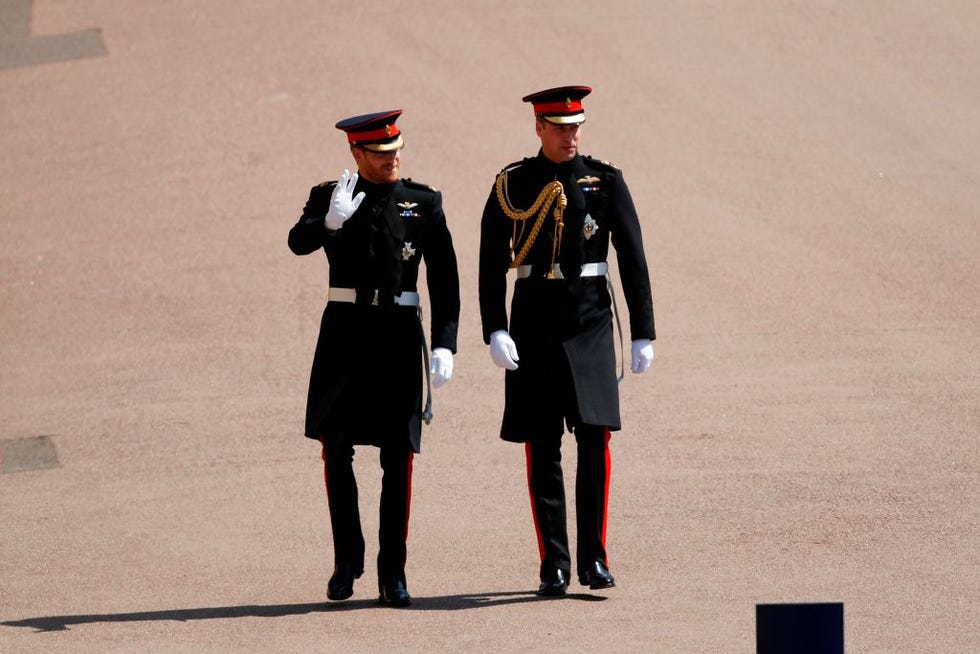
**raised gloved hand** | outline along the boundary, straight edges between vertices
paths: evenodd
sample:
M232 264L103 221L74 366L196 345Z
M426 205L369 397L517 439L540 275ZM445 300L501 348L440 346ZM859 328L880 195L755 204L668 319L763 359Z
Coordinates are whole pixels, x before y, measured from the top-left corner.
M498 330L490 334L490 348L491 358L496 366L509 370L517 370L519 357L515 343L506 330Z
M639 339L632 341L631 349L632 358L631 365L631 372L638 374L646 372L653 362L655 355L651 340L647 339Z
M454 366L453 354L448 348L437 347L432 349L430 360L430 372L433 376L432 381L434 387L439 388L445 384L452 377Z
M350 174L349 170L345 169L338 181L332 193L329 208L325 218L325 225L328 230L339 230L343 225L359 207L365 196L363 191L352 197L354 189L358 180L358 173Z

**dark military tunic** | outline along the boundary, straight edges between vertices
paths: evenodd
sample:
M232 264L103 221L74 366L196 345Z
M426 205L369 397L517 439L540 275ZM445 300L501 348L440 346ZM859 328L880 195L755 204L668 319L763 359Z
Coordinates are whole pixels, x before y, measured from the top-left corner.
M406 179L390 184L374 184L361 177L353 193L366 192L366 198L339 231L328 231L323 222L336 181L314 187L301 217L288 235L289 248L300 256L324 249L329 263L329 286L357 290L356 303L329 301L324 310L310 378L304 435L327 443L339 441L380 446L392 439L407 439L413 451L420 451L424 363L423 336L416 307L396 305L393 298L403 292L416 292L420 265L424 259L430 305L431 347L444 347L455 353L460 302L456 258L439 191Z
M491 332L505 328L515 341L520 359L518 370L506 372L504 414L500 436L507 441L526 442L540 436L554 437L562 432L566 424L572 429L581 424L621 429L610 293L605 276L580 277L582 263L607 261L610 241L615 248L624 297L629 311L630 339L655 339L655 329L649 276L635 207L621 171L611 165L578 154L573 160L556 165L539 152L538 156L509 166L499 174L507 176L506 193L510 206L521 211L530 208L546 185L556 180L562 183L567 200L563 218L564 228L555 260L560 266L564 279L546 279L552 260L556 222L549 214L522 264L532 265L532 275L515 281L509 326L506 308L507 275L514 251L520 251L535 219L530 217L523 229L517 224L517 242L512 244L516 224L501 208L496 189L492 189L482 216L479 281L480 304L484 341L489 343Z

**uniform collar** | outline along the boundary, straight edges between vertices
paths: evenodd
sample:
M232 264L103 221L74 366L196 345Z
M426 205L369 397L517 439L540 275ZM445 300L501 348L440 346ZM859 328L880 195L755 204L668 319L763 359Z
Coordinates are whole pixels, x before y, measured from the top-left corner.
M582 159L582 155L578 153L570 160L560 163L556 163L548 158L543 154L543 150L539 149L537 156L538 161L544 166L556 172L563 172L575 169L579 167L579 164Z
M400 180L390 183L379 184L368 180L363 177L359 177L357 186L357 190L362 190L370 195L390 193L399 182Z

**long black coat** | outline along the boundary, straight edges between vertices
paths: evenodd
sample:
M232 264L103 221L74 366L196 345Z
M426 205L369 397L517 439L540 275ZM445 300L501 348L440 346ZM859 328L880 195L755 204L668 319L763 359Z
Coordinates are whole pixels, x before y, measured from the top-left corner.
M533 276L515 281L509 327L506 308L507 274L511 262L515 223L502 210L495 187L491 191L482 216L479 274L480 305L484 340L488 343L492 332L507 328L516 344L520 359L517 371L506 371L504 415L500 435L505 440L520 442L547 435L581 424L621 429L610 294L605 277L578 277L582 263L607 261L610 240L616 252L623 293L629 312L630 339L655 339L654 320L649 276L636 209L621 171L611 165L579 155L570 161L557 165L540 154L511 165L499 174L507 176L506 195L513 209L529 209L545 186L555 180L561 181L567 201L563 219L564 227L557 258L566 279L544 279L552 260L555 221L549 215L523 263L533 265ZM515 250L519 250L531 229L532 217L522 231L518 223Z
M328 302L324 310L311 372L304 435L314 439L343 439L356 444L380 445L392 439L407 438L414 452L420 451L424 364L423 335L416 307L395 305L392 296L417 289L420 263L424 260L430 305L430 345L455 352L460 302L457 262L439 191L406 179L381 186L360 178L353 193L366 192L366 198L339 231L328 231L323 223L336 182L327 182L313 188L300 219L289 232L288 244L293 253L304 256L323 248L329 263L329 286L357 289L356 303ZM377 291L377 305L371 304Z

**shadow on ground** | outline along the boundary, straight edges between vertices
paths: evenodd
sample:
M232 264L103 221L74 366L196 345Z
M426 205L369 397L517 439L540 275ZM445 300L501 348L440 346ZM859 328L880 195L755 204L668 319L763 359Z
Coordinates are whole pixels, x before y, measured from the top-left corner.
M121 613L44 616L12 621L0 622L3 626L32 628L40 632L69 630L69 626L98 623L160 621L168 620L182 621L252 617L282 617L312 613L326 613L344 611L374 609L388 609L376 600L366 599L333 603L324 602L270 605L245 605ZM455 611L531 602L560 600L605 601L605 597L584 593L568 594L563 597L542 597L531 591L511 591L505 592L425 597L414 597L411 606L401 610Z

